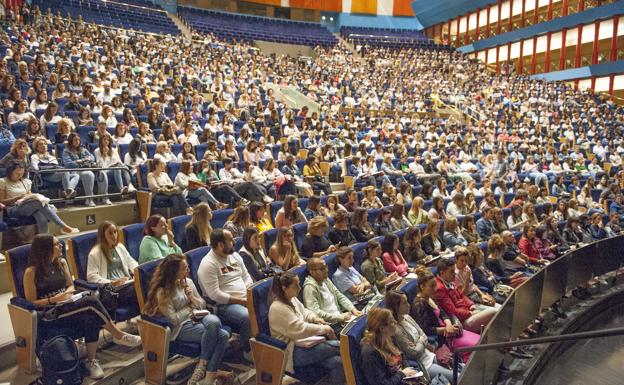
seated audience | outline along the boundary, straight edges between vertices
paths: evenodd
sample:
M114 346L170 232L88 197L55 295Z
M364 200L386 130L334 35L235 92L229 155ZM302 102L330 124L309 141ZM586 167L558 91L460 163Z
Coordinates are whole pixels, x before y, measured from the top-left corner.
M348 212L344 209L339 209L333 217L334 221L334 224L332 228L328 233L328 237L332 244L333 244L337 247L344 246L348 246L357 242L353 234L349 228L348 224L349 220L349 216Z
M166 317L172 327L170 334L170 341L190 342L199 343L201 347L199 361L187 384L193 385L212 383L218 378L228 378L232 380L232 373L218 370L221 364L227 348L230 335L222 326L219 318L212 314L204 315L198 312L205 309L206 305L193 282L188 276L188 264L183 254L169 254L159 265L153 275L147 297L145 308L145 313L151 316L160 315Z
M153 169L148 175L147 178L148 185L150 190L154 195L153 199L156 201L165 201L171 204L173 208L174 215L192 215L192 209L187 202L183 193L178 187L174 185L166 171L166 163L159 159L154 159L152 163Z
M402 277L415 278L413 273L410 276L410 269L400 250L400 241L397 235L393 234L389 234L384 237L381 245L383 253L382 259L385 270L389 273L395 272Z
M32 242L29 260L29 266L24 273L23 282L25 299L30 302L40 311L45 313L48 309L53 309L54 313L53 317L43 315L39 322L45 324L47 328L62 329L69 329L76 332L76 337L84 337L87 354L86 366L89 377L96 380L104 377L104 373L96 358L100 329L103 328L113 335L113 343L133 347L141 345L140 337L122 332L112 321L107 311L97 297L93 295L87 295L76 301L63 303L71 298L76 292L68 264L62 255L63 249L61 242L50 234L37 234Z
M342 246L336 252L336 258L339 264L338 268L331 278L336 287L360 309L365 309L374 302L373 299L377 293L375 287L361 274L353 267L354 259L354 254L352 249L346 246Z
M313 257L323 257L336 251L336 246L329 240L325 234L328 226L328 223L326 218L322 216L317 216L308 222L307 234L305 236L301 248L302 258L307 260Z
M307 220L303 213L299 207L297 197L294 195L287 195L284 200L283 207L279 209L275 218L275 227L278 228L285 227L289 227L293 225L298 223L307 222Z
M384 268L383 263L381 258L382 252L381 244L376 240L369 240L366 249L366 257L360 267L362 275L366 278L366 280L376 287L379 292L384 292L389 285L394 286L402 281L400 276L395 272L387 274Z
M372 227L368 221L368 213L367 209L363 208L357 208L353 213L351 217L350 229L355 238L357 242L366 242L372 238L375 237L375 233Z
M254 281L258 281L273 275L276 270L274 264L271 259L268 258L260 242L260 238L257 228L249 227L243 231L242 241L243 245L238 252L242 259L249 274L250 274Z
M274 299L268 311L269 325L272 337L276 338L287 343L286 364L286 371L293 372L298 368L314 365L323 367L330 371L329 380L331 384L344 384L344 372L340 352L340 346L335 333L331 326L325 323L325 320L306 308L297 298L301 289L298 276L291 272L277 273L274 278L271 290ZM297 341L314 336L325 336L326 340L312 347L299 346Z
M300 258L294 239L294 234L291 228L282 227L277 230L276 240L269 250L269 258L276 267L284 271L291 269L291 268L305 264L305 261Z

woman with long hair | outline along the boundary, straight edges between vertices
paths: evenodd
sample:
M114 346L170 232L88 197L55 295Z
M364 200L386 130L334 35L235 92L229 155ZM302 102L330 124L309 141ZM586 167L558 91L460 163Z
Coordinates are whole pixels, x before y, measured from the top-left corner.
M301 258L297 249L296 243L294 241L294 234L292 229L284 227L278 229L276 239L269 249L268 255L271 261L280 268L285 271L297 266L299 266L305 263Z
M387 274L384 268L383 263L381 258L382 254L381 244L376 240L371 240L367 242L366 253L366 259L362 262L360 270L363 276L381 292L385 291L388 286L397 284L402 281L399 275L395 272Z
M450 250L454 250L456 246L467 246L468 243L461 233L458 223L457 218L450 216L446 218L444 225L444 230L442 240L445 246L449 248Z
M440 220L431 220L424 231L423 238L421 242L423 249L427 255L438 256L446 251L446 246L443 240L440 236Z
M225 223L223 227L224 230L228 230L232 235L235 238L243 236L243 233L246 228L249 228L251 224L250 219L250 211L248 206L240 206L236 207Z
M368 210L364 208L357 208L353 213L351 217L351 222L350 229L355 238L357 242L366 242L372 238L376 236L373 228L368 221Z
M188 265L185 254L171 254L166 256L156 269L151 281L145 306L145 313L151 316L161 315L167 318L172 327L170 335L170 341L200 343L201 347L199 361L188 383L190 385L197 385L201 383L213 383L219 377L232 377L231 373L218 370L224 357L230 335L227 331L222 328L219 318L205 310L206 305L193 282L188 276Z
M453 319L438 305L434 299L436 294L436 280L434 276L428 269L424 268L417 271L418 279L418 293L415 298L411 307L410 312L411 317L416 320L427 336L437 339L438 346L445 344L451 349L456 349L461 347L474 346L479 342L479 335L464 329L458 319ZM466 363L471 353L464 353L461 355Z
M126 306L131 306L138 307L136 295L132 281L134 269L139 264L130 255L125 246L118 239L118 229L115 223L111 221L104 221L98 228L96 243L88 254L87 273L87 282L94 283L105 287L100 289L111 291L118 297L115 303L105 303L103 295L101 298L110 315L119 307Z
M362 189L363 194L364 192L364 197L361 202L361 207L368 209L375 208L379 209L383 207L382 202L376 194L376 190L374 186L368 186Z
M255 282L274 275L275 269L273 268L274 264L267 256L264 249L261 244L259 234L257 228L248 227L243 231L242 240L243 245L238 252L242 259L249 273Z
M95 159L98 167L119 167L123 166L116 147L114 149L110 135L102 135L99 139L99 144L98 148L94 150ZM106 170L102 172L107 175L107 179L112 176L119 191L123 194L131 193L137 191L130 180L130 174L122 171L123 170Z
M412 367L406 362L404 362L400 351L394 343L394 338L396 335L397 324L390 310L383 308L374 308L369 311L367 318L366 331L361 342L361 360L360 364L366 380L368 384L398 384L403 383L404 378L416 376L418 370Z
M421 224L427 224L429 221L429 217L427 212L423 209L424 203L424 199L420 196L416 196L412 201L412 205L407 215L408 219L413 226L417 226Z
M409 267L400 250L400 241L397 235L392 233L385 236L381 244L383 253L382 258L386 272L391 273L396 272L399 276L404 277L409 274Z
M440 374L448 381L452 381L452 371L438 364L434 352L434 347L428 342L428 337L423 330L414 319L409 315L411 306L408 301L406 294L395 290L387 290L385 297L386 308L392 312L393 317L397 324L396 333L394 340L405 359L418 362L422 368L426 369L431 379Z
M252 202L249 206L250 220L250 224L256 227L260 233L274 228L266 214L266 207L264 203L256 202Z
M48 330L57 329L69 330L77 334L72 337L84 337L87 353L87 367L90 378L99 379L103 378L104 374L96 358L100 329L103 328L113 335L113 341L117 344L134 347L139 346L141 342L140 337L128 334L119 330L112 321L107 311L97 297L92 295L87 295L76 301L63 303L71 298L76 292L68 265L63 256L63 246L57 238L50 234L37 234L32 242L29 260L29 266L24 273L23 282L25 299L32 303L44 314L40 319L41 326L46 325ZM53 308L56 316L50 317L45 317L46 311Z
M395 203L392 208L391 217L390 222L391 220L392 227L394 231L399 231L397 230L405 229L411 226L410 222L405 215L405 211L403 203Z
M304 214L298 205L298 201L296 195L287 195L284 200L284 204L278 211L275 220L275 227L278 228L285 227L289 227L295 224L299 223L308 222Z
M185 226L184 238L182 244L182 248L185 252L199 247L208 246L210 242L210 236L212 232L212 228L210 221L212 218L212 211L210 207L207 203L203 202L197 205L193 208L193 212L191 216L191 220Z
M338 385L344 383L344 372L340 355L339 343L331 326L325 323L322 319L306 308L297 298L301 289L298 276L291 272L287 272L275 274L271 291L273 300L270 306L268 316L271 335L287 344L286 353L286 370L293 372L295 367L303 367L313 365L320 365L330 371L329 383ZM298 346L296 341L315 336L325 336L325 340L311 347Z
M406 229L402 242L403 240L403 256L409 264L411 262L417 264L426 264L431 260L431 256L428 256L422 248L422 234L419 227L415 226L411 226Z

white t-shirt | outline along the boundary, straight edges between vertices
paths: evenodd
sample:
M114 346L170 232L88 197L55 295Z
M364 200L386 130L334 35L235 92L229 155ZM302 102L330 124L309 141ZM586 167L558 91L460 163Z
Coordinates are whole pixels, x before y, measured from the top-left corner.
M334 314L341 313L339 309L335 298L331 292L327 287L325 281L320 287L320 292L322 296L323 300L323 307L320 309L323 311L330 314Z

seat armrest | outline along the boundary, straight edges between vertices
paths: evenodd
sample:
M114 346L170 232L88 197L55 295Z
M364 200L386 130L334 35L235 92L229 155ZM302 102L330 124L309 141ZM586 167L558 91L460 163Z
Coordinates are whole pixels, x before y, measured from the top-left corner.
M141 319L146 320L144 321L150 322L163 327L167 327L172 328L172 326L167 318L163 316L150 316L143 314L142 313L141 318Z
M15 297L11 298L10 303L15 306L22 308L29 311L33 311L36 310L36 306L32 303L25 299L20 297Z
M260 333L255 337L257 341L274 346L275 347L280 349L285 350L287 346L287 343L285 342L272 337L264 333Z
M79 279L75 279L77 280L74 280L74 286L81 289L91 291L98 291L99 289L99 285L95 283L90 283L84 280Z

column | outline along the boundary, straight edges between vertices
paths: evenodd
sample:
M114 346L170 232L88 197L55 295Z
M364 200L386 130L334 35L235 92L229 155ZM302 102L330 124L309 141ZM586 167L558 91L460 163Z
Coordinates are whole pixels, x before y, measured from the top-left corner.
M500 71L500 46L497 46L496 49L496 72L499 73Z
M592 57L592 64L597 64L598 62L599 39L600 20L595 21L595 31L593 44ZM595 79L592 80L595 81Z
M478 41L479 40L480 24L480 13L481 9L479 8L477 8L476 13L476 29L473 42L474 41Z
M471 13L469 11L466 16L466 30L464 36L464 45L468 45L469 43L469 22Z
M568 14L568 0L563 0L562 5L562 16L567 16Z
M447 44L452 45L451 28L451 20L450 18L447 22Z
M565 69L565 65L566 47L566 39L567 29L563 27L562 32L562 41L561 48L559 65L559 69L561 70Z
M533 39L533 48L531 62L531 74L535 74L536 72L536 50L537 36L534 36Z
M544 65L545 72L550 72L550 57L551 41L551 37L552 33L548 31L547 36L547 43L545 55L545 67Z
M485 32L486 38L490 37L490 23L491 23L490 19L491 5L489 4L487 5L486 14L486 30Z
M501 14L502 10L501 8L502 0L498 0L498 9L497 24L496 33L497 35L500 34L501 30Z
M583 25L579 25L577 31L578 29L577 46L576 44L575 57L575 66L576 68L580 67L581 61L581 49L582 35Z
M524 28L525 26L526 7L526 1L529 1L527 0L521 0L522 2L521 20L521 28Z
M458 16L456 20L456 35L455 44L455 48L458 48L459 46L460 40L460 30L459 32L460 24L460 16Z
M517 72L518 74L522 74L523 72L523 54L524 44L524 40L521 40L520 43L520 54L518 60L518 68Z
M619 16L615 15L613 22L613 31L611 44L610 57L610 61L615 61L617 58L617 42L618 30Z
M538 23L539 21L539 11L538 13L539 5L539 0L535 0L534 14L533 19L533 23L534 25Z
M553 1L551 0L549 0L548 7L547 20L552 20L553 12Z
M509 0L509 15L507 32L511 31L513 26L512 19L513 21L513 8L514 0ZM520 0L523 1L525 0Z

